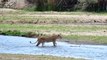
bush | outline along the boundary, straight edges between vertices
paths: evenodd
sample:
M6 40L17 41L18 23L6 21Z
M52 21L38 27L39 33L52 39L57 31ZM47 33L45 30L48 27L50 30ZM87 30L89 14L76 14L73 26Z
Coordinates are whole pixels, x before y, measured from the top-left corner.
M0 35L5 35L16 36L29 37L36 37L40 35L33 32L21 32L17 30L9 30L7 31L0 31Z
M36 7L37 6L29 6L24 8L23 9L23 10L30 11L35 11Z

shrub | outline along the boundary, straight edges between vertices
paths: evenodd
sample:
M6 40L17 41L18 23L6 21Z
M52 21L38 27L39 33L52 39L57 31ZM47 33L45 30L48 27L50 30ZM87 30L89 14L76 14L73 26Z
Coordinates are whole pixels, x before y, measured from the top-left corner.
M37 37L39 35L33 32L21 32L17 30L9 30L7 31L0 31L0 35L7 35L16 36L29 37Z

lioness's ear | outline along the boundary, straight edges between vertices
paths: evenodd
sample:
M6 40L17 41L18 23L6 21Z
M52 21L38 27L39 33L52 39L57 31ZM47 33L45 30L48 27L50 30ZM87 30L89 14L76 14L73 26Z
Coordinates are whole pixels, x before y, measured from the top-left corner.
M59 36L60 34L60 36L63 35L61 33L57 35Z
M57 36L61 36L59 33Z
M54 35L56 34L51 34Z

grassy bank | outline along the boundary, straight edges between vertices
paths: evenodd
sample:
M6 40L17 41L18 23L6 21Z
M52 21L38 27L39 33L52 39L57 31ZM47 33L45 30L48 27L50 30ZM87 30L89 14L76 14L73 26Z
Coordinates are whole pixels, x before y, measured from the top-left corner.
M0 24L0 29L3 30L14 30L27 31L27 30L30 31L35 31L33 32L38 31L45 31L43 32L48 31L52 31L65 32L88 32L97 31L106 30L107 28L107 26L105 25L72 25L58 24L49 24L43 25L45 24L41 25L43 24L38 25L40 24Z
M71 35L73 34L66 35L62 34L63 39L60 40L63 41L70 43L77 44L98 44L99 46L99 44L103 45L107 45L107 36L99 36L85 35L77 35L79 34L75 35ZM29 37L33 37L33 38L38 36L41 35L43 33L37 33L29 31L22 31L24 32L17 30L9 30L5 31L7 30L3 31L4 30L0 31L0 35L7 35L16 36ZM48 34L43 34L44 35L50 35Z
M88 44L101 45L107 45L107 36L89 36L83 35L85 36L81 35L69 35L64 37L68 40L64 40L67 41L68 43L79 44Z
M43 14L56 15L56 14L59 15L85 15L83 14L88 15L107 15L107 12L94 12L80 11L71 11L73 12L61 11L63 12L59 11L58 12L56 11L40 11L42 12L38 11L31 11L21 10L17 10L5 8L0 8L0 13L5 14L3 15L7 14L5 15L11 14L12 16L12 14L16 15L23 14L35 14L40 15L38 14Z
M72 42L73 41L75 41L77 43L86 43L103 44L107 44L107 37L106 39L107 33L107 24L106 26L107 21L106 12L105 14L101 13L95 13L94 15L94 12L32 12L17 10L10 10L12 11L4 10L0 10L1 15L0 16L0 28L1 32L0 33L4 35L8 35L23 36L27 37L31 36L30 37L36 34L38 35L39 34L48 34L46 35L53 34L62 34L64 37L64 39L67 39Z
M1 14L0 17L0 23L16 23L14 24L19 23L25 23L29 24L27 23L32 24L67 24L78 23L76 24L81 23L107 23L107 19L106 15L107 13L101 13L87 12L31 12L18 10L12 11L1 10L0 13Z
M68 58L59 57L51 56L45 56L41 55L43 56L30 55L22 55L10 54L0 54L0 60L83 60L85 59L80 59Z

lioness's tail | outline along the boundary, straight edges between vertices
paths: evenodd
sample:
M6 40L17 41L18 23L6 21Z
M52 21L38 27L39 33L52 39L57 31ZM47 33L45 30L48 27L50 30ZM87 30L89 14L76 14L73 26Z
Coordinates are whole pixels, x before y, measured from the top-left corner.
M31 44L36 44L37 42L37 41L33 43L30 41Z

